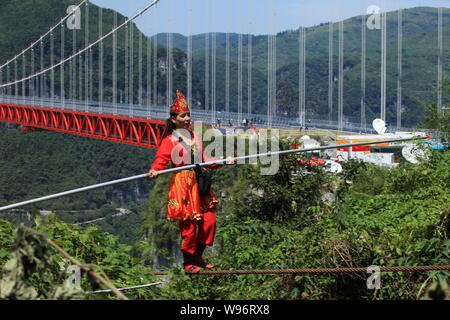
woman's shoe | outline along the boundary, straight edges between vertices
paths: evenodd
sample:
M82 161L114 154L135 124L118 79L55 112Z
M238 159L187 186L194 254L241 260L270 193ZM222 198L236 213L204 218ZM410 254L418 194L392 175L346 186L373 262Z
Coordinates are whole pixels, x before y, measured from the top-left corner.
M194 264L202 268L209 269L215 268L214 267L214 265L212 265L204 261L202 258L203 253L206 247L206 245L202 244L198 244L197 247L196 251L193 256L194 260Z
M199 273L201 270L198 266L194 265L185 265L184 268L187 273L191 273L196 274L194 273Z
M183 264L184 270L188 273L198 273L201 269L197 266L194 263L194 255L186 252L182 252L183 254Z
M195 264L200 267L206 269L210 269L214 268L214 265L208 263L201 259L200 261L196 261L196 263Z

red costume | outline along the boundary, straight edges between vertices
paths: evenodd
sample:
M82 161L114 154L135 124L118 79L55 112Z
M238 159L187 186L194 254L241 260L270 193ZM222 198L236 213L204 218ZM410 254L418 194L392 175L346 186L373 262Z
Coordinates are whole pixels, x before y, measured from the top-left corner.
M216 227L216 220L214 211L218 201L211 190L208 195L200 196L198 189L198 185L195 171L191 169L178 171L171 177L168 195L167 212L166 218L171 221L175 221L179 222L182 240L181 250L185 256L185 266L190 264L186 255L192 255L193 263L204 267L207 265L201 260L201 256L206 245L211 246L213 245ZM190 153L197 154L203 163L215 160L205 157L201 140L197 134L191 131L192 143L189 153L180 141L176 131L163 139L157 151L155 160L150 169L160 171L166 169L169 163L172 162L172 167L179 167L191 164L191 160ZM177 91L178 98L171 107L171 113L182 112L189 112L186 100L181 93ZM222 165L212 165L207 168L214 169Z
M168 196L167 215L167 219L171 221L201 220L205 211L213 209L218 202L211 190L209 195L200 197L198 190L198 186L194 169L182 170L174 174L171 179ZM181 161L178 163L172 163L172 167L175 168L190 165L190 156L186 157L186 151L179 141L175 134L171 134L164 138L156 154L155 160L150 169L159 171L167 168L169 162L173 159L172 156L178 159L189 159L189 161ZM197 134L192 132L195 142L192 146L190 152L199 152L203 155L201 162L206 162L215 160L204 157L202 144ZM221 165L212 165L207 168L214 169Z

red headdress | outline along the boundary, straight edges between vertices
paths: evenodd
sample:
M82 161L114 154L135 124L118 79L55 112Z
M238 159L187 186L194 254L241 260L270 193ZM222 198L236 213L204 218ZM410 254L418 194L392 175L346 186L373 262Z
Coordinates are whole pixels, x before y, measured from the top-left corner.
M190 112L187 101L186 100L183 94L178 90L176 91L177 95L177 99L175 100L170 108L170 113L189 112Z

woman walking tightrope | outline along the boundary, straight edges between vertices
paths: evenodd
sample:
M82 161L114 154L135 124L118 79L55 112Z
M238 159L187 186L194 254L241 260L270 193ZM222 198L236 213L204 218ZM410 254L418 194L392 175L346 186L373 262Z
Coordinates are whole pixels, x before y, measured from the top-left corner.
M205 248L213 245L216 228L216 222L215 211L218 201L213 192L208 187L204 187L203 178L208 176L203 174L201 185L201 190L199 190L199 177L205 169L199 169L180 170L171 177L168 195L167 212L166 218L170 221L174 221L179 223L182 240L181 249L184 261L183 266L187 273L198 273L203 268L210 269L214 267L201 259ZM170 117L167 121L169 133L162 141L158 149L155 160L148 173L149 178L156 178L159 171L166 169L171 160L173 168L194 164L194 158L200 160L197 162L207 162L216 160L205 157L201 140L195 132L191 130L191 122L190 111L186 100L182 93L177 90L177 97L170 109ZM207 167L214 170L222 165L215 164ZM231 164L235 162L235 158L229 158L226 163Z

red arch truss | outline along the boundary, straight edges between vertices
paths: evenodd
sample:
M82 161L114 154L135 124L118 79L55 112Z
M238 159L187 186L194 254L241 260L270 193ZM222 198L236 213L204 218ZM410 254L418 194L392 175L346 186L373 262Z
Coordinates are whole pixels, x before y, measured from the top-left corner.
M0 121L15 123L26 127L57 131L94 138L151 148L157 148L165 134L165 122L158 120L150 120L139 118L131 118L120 116L73 111L12 104L0 103Z

